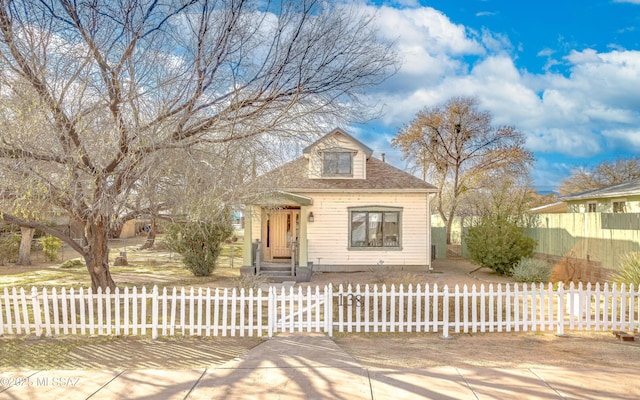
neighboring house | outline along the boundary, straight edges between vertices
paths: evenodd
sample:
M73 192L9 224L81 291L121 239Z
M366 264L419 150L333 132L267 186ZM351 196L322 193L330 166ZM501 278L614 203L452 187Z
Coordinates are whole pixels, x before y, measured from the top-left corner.
M303 156L253 180L248 186L253 194L245 203L244 266L254 266L256 240L261 243L260 260L266 264L281 261L290 264L292 258L299 271L310 272L309 266L315 271L363 271L380 266L408 269L429 269L431 265L430 207L431 195L437 191L435 187L372 156L372 150L342 130L336 129L303 150Z
M529 209L529 213L534 214L560 213L567 213L567 203L563 201L559 201L561 202L556 202L549 204L544 205Z
M640 213L640 179L636 179L626 182L597 189L590 190L561 197L567 204L567 212L572 213L584 213L588 212L609 213Z

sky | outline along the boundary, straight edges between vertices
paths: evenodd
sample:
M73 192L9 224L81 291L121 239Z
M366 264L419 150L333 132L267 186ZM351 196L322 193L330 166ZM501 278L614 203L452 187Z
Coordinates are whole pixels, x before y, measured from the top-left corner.
M555 191L560 183L576 168L590 168L604 161L640 155L640 0L539 0L534 2L510 0L375 0L361 5L376 13L381 37L395 42L402 63L399 72L368 93L382 107L383 113L379 119L351 127L351 133L373 149L377 158L384 151L387 161L401 168L406 166L401 153L389 145L402 127L410 122L421 109L441 105L454 96L475 96L479 101L479 109L490 112L495 126L511 125L524 134L528 150L532 151L537 161L531 171L534 187L540 192Z

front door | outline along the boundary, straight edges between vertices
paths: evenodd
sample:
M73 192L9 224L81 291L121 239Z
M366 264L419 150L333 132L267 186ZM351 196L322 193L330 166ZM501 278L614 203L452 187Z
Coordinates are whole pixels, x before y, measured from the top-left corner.
M300 218L300 209L285 209L269 212L266 230L266 240L264 240L266 249L265 256L266 260L291 259L291 241L297 241L298 238Z

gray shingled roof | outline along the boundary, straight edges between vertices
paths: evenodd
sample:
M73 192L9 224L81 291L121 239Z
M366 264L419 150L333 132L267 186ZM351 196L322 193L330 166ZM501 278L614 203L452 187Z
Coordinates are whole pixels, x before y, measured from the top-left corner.
M571 201L588 199L609 198L634 195L640 195L640 179L635 179L626 182L605 187L568 195L560 198L565 201Z
M252 190L283 190L291 192L358 190L388 190L430 192L437 192L436 187L412 175L371 156L367 161L366 168L367 179L308 179L308 159L301 157L252 180L248 185Z

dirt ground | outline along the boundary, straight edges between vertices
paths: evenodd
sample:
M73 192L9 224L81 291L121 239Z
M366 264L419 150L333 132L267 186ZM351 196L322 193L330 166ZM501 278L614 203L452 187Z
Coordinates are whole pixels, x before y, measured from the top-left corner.
M560 366L564 367L605 366L637 369L640 358L640 336L633 342L622 342L610 332L568 332L563 336L538 332L461 334L451 333L451 339L442 339L439 333L402 334L336 334L336 343L366 367L401 368L424 368L436 366L521 368L535 366ZM24 367L46 366L46 358L51 359L51 353L31 352L25 349L52 348L61 354L56 364L58 368L85 368L82 363L76 364L78 354L82 355L97 345L118 348L112 354L136 354L126 359L128 368L147 368L163 365L167 368L187 368L220 363L225 358L224 353L229 350L235 356L260 343L260 339L232 340L231 347L224 351L225 344L209 338L168 338L155 341L145 338L44 338L36 340L0 337L0 348L9 349ZM311 283L299 284L305 286L351 284L431 284L454 286L509 283L514 283L513 278L497 276L487 269L477 270L476 266L463 259L435 260L433 272L395 271L344 273L314 273ZM168 276L153 271L175 265L175 259L157 251L137 251L134 244L129 243L127 251L131 264L140 263L144 260L155 260L150 270L139 272L134 268L113 273L114 281L121 282L147 284L162 283L166 285ZM211 287L236 287L239 269L228 266L211 278L190 279L188 273L170 277L179 281L175 284ZM58 265L40 261L29 267L0 266L0 276L3 280L22 274L36 276L44 271L55 272ZM91 368L108 367L125 361L113 359L110 352L92 352ZM88 279L74 283L84 285L89 281L84 267L79 267L78 272L69 279ZM11 360L0 360L0 367L10 367ZM181 351L190 356L179 357ZM74 257L68 253L67 259Z
M395 368L425 368L437 366L511 368L528 368L536 366L579 367L598 367L637 368L640 357L640 337L634 342L622 342L609 332L588 333L584 332L570 332L562 337L549 333L530 332L520 333L453 334L451 339L442 339L436 334L398 334L392 335L352 334L337 336L336 343L366 367Z

